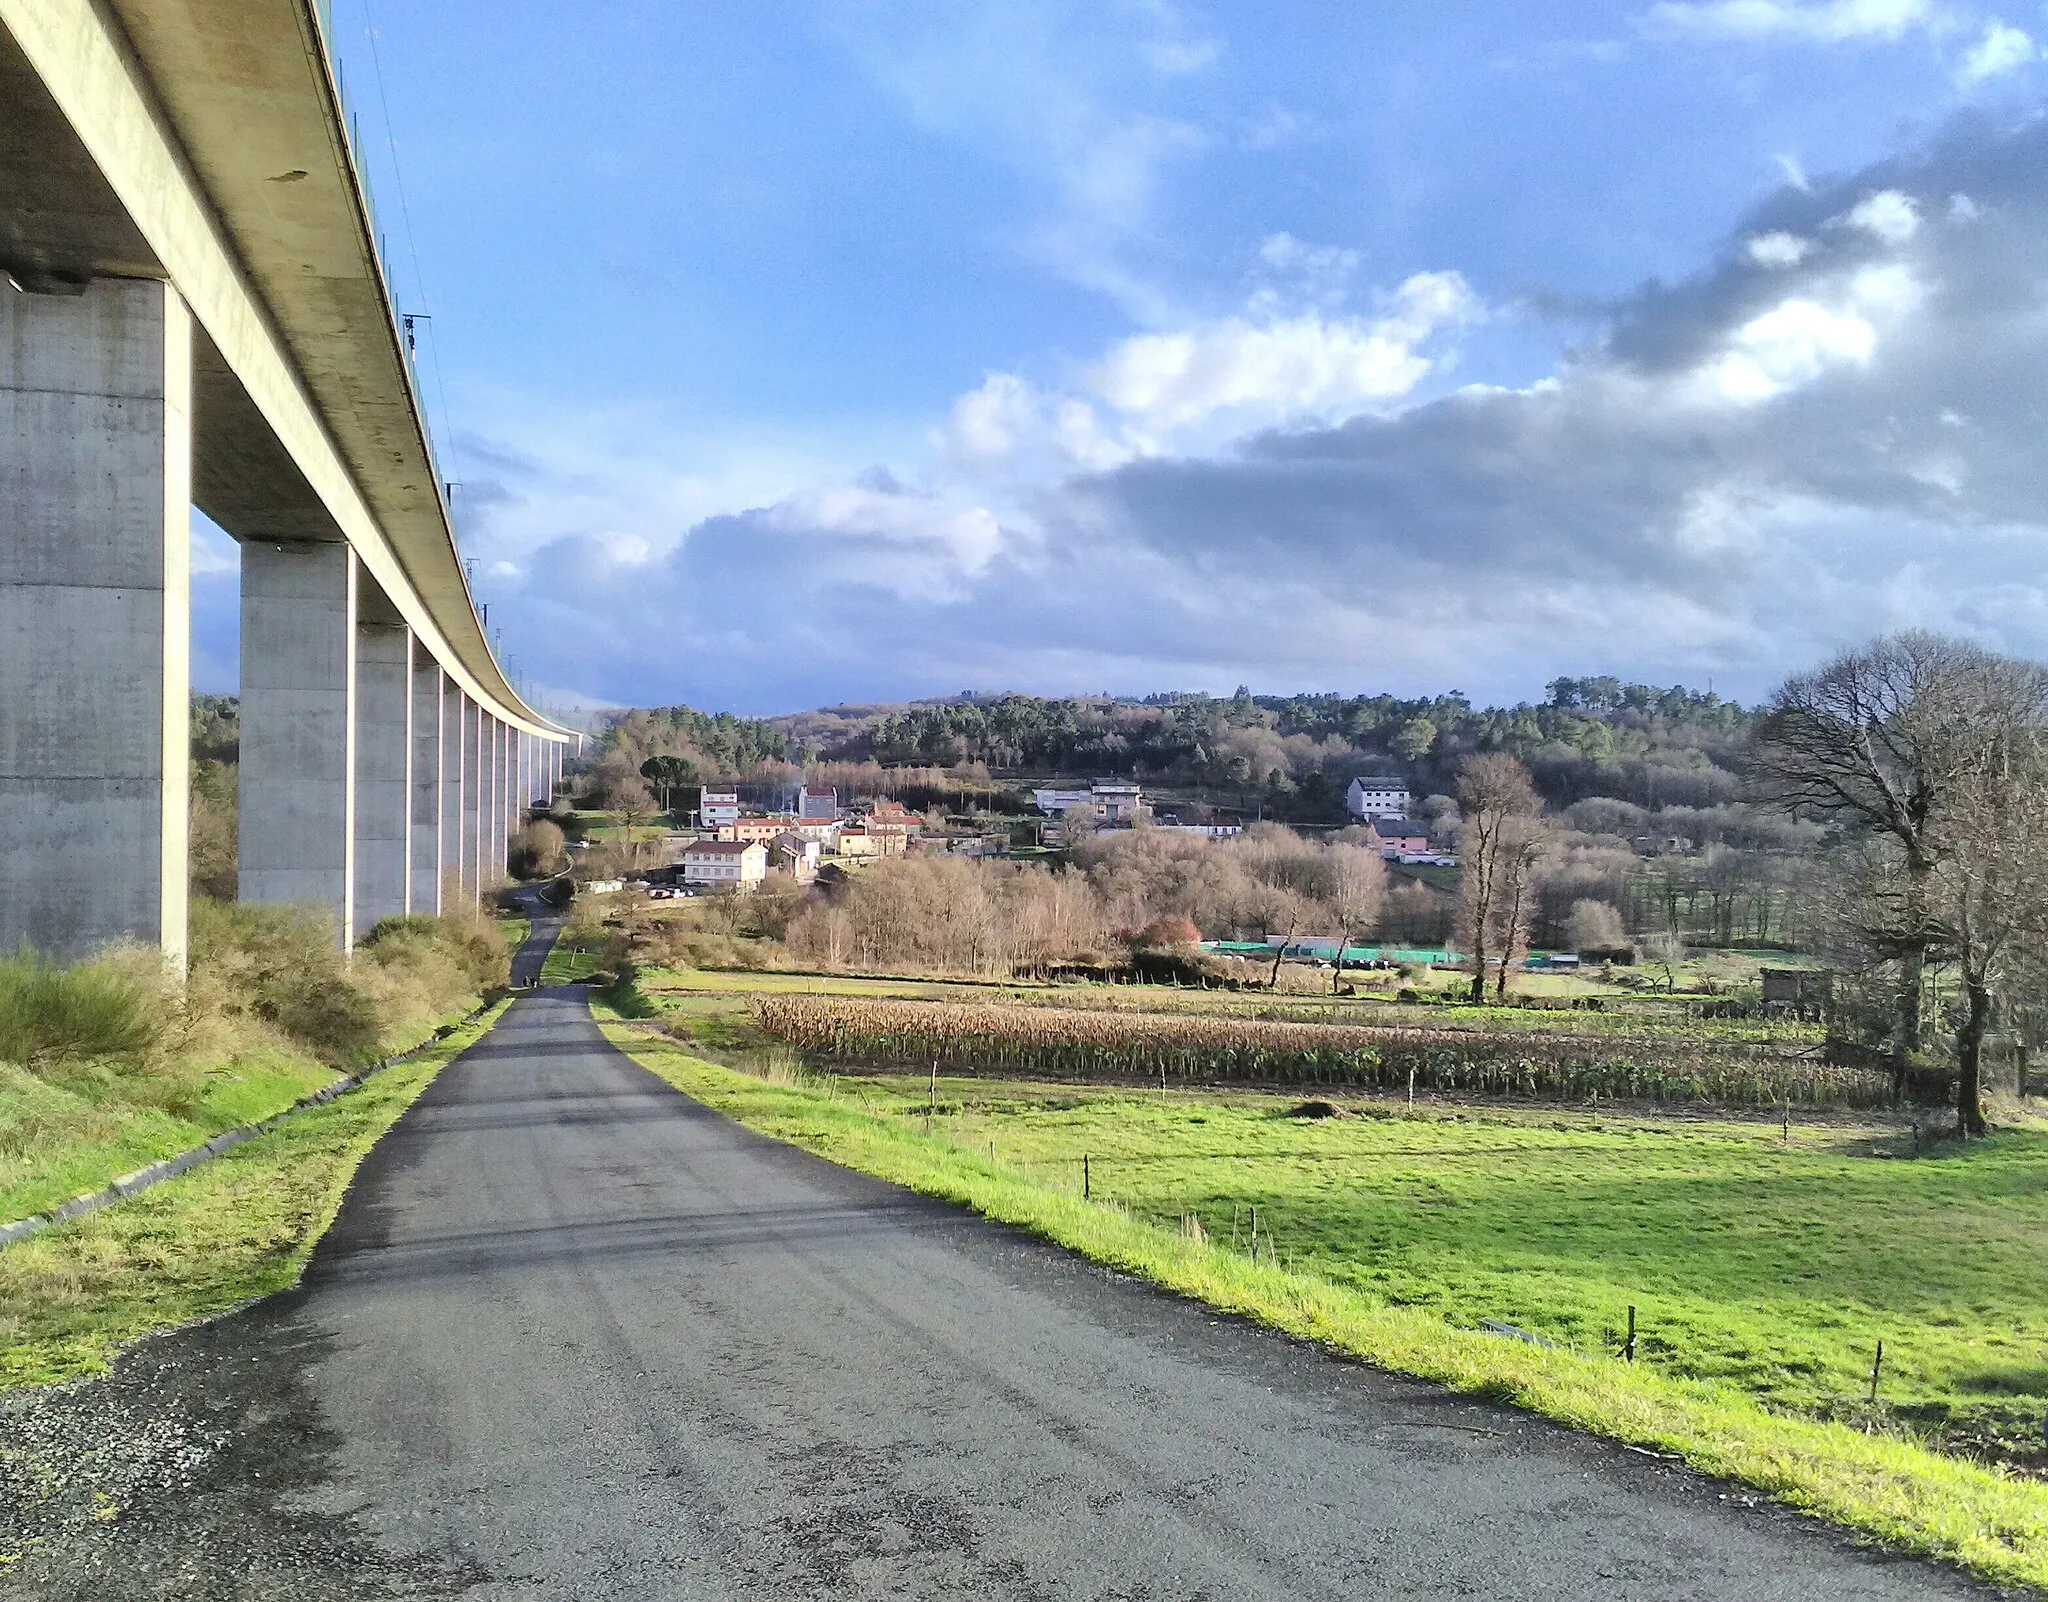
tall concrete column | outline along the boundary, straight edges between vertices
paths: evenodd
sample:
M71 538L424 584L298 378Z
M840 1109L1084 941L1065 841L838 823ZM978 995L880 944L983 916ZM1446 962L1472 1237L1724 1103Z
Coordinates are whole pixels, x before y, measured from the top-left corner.
M186 951L189 698L189 537L191 457L191 343L189 313L175 290L154 281L97 280L78 296L26 295L0 279L0 843L0 950L28 944L53 957L74 958L122 937L155 944L181 973Z
M366 935L385 917L405 915L409 908L412 728L411 630L401 624L359 622L357 633L357 690L355 834L355 918L358 935Z
M491 721L492 753L492 814L487 859L494 877L500 881L505 877L507 852L510 793L508 766L510 751L510 729L494 717Z
M241 595L241 756L239 786L239 897L246 902L315 904L332 916L342 950L353 946L357 927L355 900L355 764L358 567L354 553L345 543L268 543L252 539L243 545Z
M437 915L441 912L442 804L445 788L442 766L444 747L442 716L444 701L444 673L429 651L414 641L412 668L412 739L410 879L409 910L415 914Z
M463 890L469 887L463 852L463 826L465 798L474 788L467 774L463 734L467 700L451 676L441 674L441 779L443 788L440 803L441 829L441 872L444 884L451 875Z
M480 803L478 851L480 884L491 884L502 876L499 841L502 837L499 826L502 788L502 775L499 762L500 744L500 726L496 718L479 708L479 766L482 783Z
M465 695L463 699L460 735L463 747L464 786L460 870L463 884L473 898L483 882L481 849L482 823L485 812L485 783L482 756L483 749L482 710Z

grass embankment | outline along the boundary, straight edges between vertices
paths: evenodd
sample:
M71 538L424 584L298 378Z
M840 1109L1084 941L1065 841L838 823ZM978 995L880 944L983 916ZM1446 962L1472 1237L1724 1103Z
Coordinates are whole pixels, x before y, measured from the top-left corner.
M346 1070L410 1048L477 1005L485 989L504 982L505 951L482 919L397 918L383 922L351 961L343 962L324 924L284 909L224 906L200 898L192 907L192 971L184 987L170 983L153 953L133 948L64 969L25 955L0 961L0 1223L42 1211L227 1129L275 1115Z
M230 1311L243 1301L293 1286L365 1154L443 1067L493 1023L502 1006L348 1094L297 1114L278 1129L121 1203L0 1250L0 1387L61 1381L103 1370L119 1345L148 1334Z
M1921 1163L1877 1161L1808 1128L1788 1152L1753 1125L1684 1129L1660 1120L1576 1125L1559 1114L1348 1118L1306 1129L1275 1099L944 1083L935 1135L921 1133L920 1085L903 1081L769 1082L701 1060L683 1046L613 1020L606 1032L674 1086L750 1126L844 1164L1030 1230L1107 1265L1377 1365L1485 1395L1687 1462L1908 1550L1949 1558L2000 1582L2048 1585L2048 1486L1920 1445L1884 1416L1827 1420L1769 1406L1856 1396L1866 1335L1884 1332L1901 1396L1993 1374L2038 1392L2040 1281L2027 1264L2028 1241L2039 1242L2048 1142L2033 1131ZM1640 1362L1625 1363L1600 1349L1632 1301L1643 1315ZM1559 1339L1550 1350L1459 1326L1484 1315ZM1079 1196L1081 1152L1104 1159L1098 1199ZM1251 1205L1280 1257L1246 1250Z

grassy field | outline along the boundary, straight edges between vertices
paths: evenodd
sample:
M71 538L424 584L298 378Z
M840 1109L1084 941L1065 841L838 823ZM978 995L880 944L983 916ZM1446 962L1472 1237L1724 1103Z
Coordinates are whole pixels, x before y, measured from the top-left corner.
M500 1008L349 1094L295 1115L277 1130L128 1200L0 1250L0 1386L49 1383L101 1371L119 1345L147 1334L231 1310L247 1299L294 1285L364 1154L447 1063L494 1022Z
M1254 1209L1263 1252L1392 1304L1428 1309L1467 1329L1495 1319L1590 1356L1617 1353L1634 1304L1642 1364L1675 1377L1728 1384L1775 1409L1910 1428L1967 1451L2004 1445L2022 1461L2048 1469L2040 1432L2048 1397L2048 1281L2039 1264L2048 1235L2048 1130L2036 1124L1969 1147L1948 1141L1915 1160L1909 1139L1891 1125L1655 1118L1339 1100L1347 1115L1314 1121L1289 1116L1295 1096L1079 1092L1071 1087L942 1079L935 1129L970 1150L988 1147L1054 1186L1078 1188L1085 1154L1092 1193L1163 1224L1193 1215L1211 1236L1249 1249ZM927 1110L928 1081L868 1076L848 1083L881 1114L920 1121ZM1886 1347L1876 1409L1867 1400L1877 1341Z
M1288 1116L1292 1101L1270 1096L1112 1091L941 1080L935 1115L928 1080L812 1078L785 1053L757 1060L766 1077L730 1071L650 1032L613 1021L607 1031L672 1084L754 1127L848 1165L979 1210L1172 1289L1383 1366L1498 1398L1686 1461L1910 1550L1941 1554L2007 1583L2048 1583L2048 1485L1929 1446L2038 1415L2048 1361L2038 1332L2045 1294L2035 1264L2043 1231L2048 1139L2033 1128L1935 1159L1885 1156L1892 1132L1834 1121L1783 1134L1765 1123L1597 1120L1545 1113L1373 1107L1312 1124ZM1888 1380L1874 1409L1863 1399L1877 1336L1886 1338ZM1631 1303L1639 1309L1639 1362L1610 1354ZM1545 1348L1476 1329L1479 1318L1512 1324L1556 1343Z

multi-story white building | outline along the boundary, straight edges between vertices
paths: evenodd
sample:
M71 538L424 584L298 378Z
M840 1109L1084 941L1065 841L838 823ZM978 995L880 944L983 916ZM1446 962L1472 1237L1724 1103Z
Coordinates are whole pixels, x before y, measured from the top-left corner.
M1095 780L1088 790L1044 788L1034 790L1034 804L1040 813L1049 816L1063 816L1072 809L1083 806L1093 806L1101 823L1112 825L1126 825L1136 821L1144 808L1142 787L1135 783L1110 779Z
M682 856L683 879L685 884L714 889L738 890L751 889L765 879L768 851L761 842L698 840L687 844Z
M1360 818L1386 817L1405 818L1412 800L1406 781L1398 778L1360 776L1352 781L1346 793L1346 807L1352 816Z
M719 792L706 787L700 793L699 821L702 826L714 828L735 823L740 815L740 804L737 792Z

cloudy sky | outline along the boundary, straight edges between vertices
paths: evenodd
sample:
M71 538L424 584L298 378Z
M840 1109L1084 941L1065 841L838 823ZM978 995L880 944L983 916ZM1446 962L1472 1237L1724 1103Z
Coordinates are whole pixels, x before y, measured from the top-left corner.
M1165 0L824 0L767 7L627 0L563 10L534 0L333 0L403 301L434 318L421 354L466 548L517 669L548 699L767 711L970 689L1439 690L1518 700L1555 675L1606 672L1754 697L1786 670L1873 631L1916 623L2048 655L2048 72L2041 0L1710 0L1638 4L1292 0L1209 6ZM232 553L215 540L199 601L201 678L232 680Z

